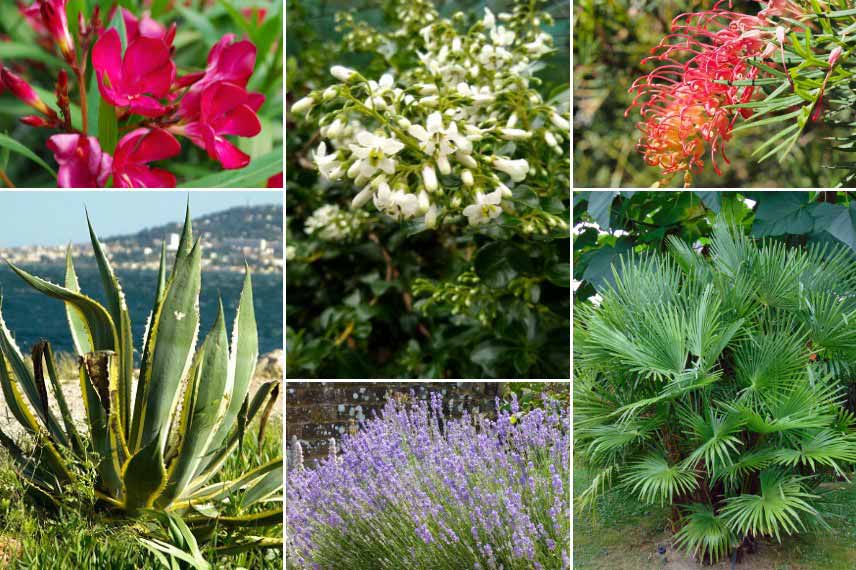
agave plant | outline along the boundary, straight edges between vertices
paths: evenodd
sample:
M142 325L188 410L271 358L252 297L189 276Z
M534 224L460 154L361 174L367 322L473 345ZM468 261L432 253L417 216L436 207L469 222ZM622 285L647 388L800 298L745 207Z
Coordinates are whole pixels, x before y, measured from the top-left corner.
M613 268L614 283L603 288L600 303L585 302L575 308L575 350L574 411L576 452L596 472L591 486L576 499L584 507L608 487L620 487L643 502L670 506L676 545L708 563L753 547L756 538L785 536L824 523L821 480L846 475L856 460L855 416L845 408L845 386L856 361L856 262L848 250L825 247L790 249L779 242L758 243L721 224L715 229L708 257L676 239L670 240L670 255L630 256Z
M250 397L249 388L259 354L250 272L246 273L231 337L227 336L222 304L212 329L196 350L199 322L199 298L201 283L201 244L193 241L189 207L172 271L166 276L166 251L163 247L153 308L143 340L139 376L134 389L134 344L130 318L123 291L90 222L91 243L104 288L105 306L80 291L69 248L64 286L56 285L12 265L12 269L31 287L65 304L71 334L79 359L80 390L86 413L86 430L77 428L62 391L50 345L43 341L34 346L31 372L0 313L0 385L12 414L29 435L27 445L20 445L0 431L0 442L12 453L30 490L41 498L59 504L64 501L63 486L84 476L79 465L96 463L95 497L112 509L134 518L146 510L180 513L191 527L213 530L214 525L239 526L263 526L281 523L282 459L276 459L246 473L234 481L211 483L230 455L240 448L247 425L260 414L263 425L279 393L279 381L266 382ZM218 505L230 497L230 516L224 516ZM249 512L233 513L237 501L244 510L254 504L261 504ZM49 400L45 377L51 382L54 403Z

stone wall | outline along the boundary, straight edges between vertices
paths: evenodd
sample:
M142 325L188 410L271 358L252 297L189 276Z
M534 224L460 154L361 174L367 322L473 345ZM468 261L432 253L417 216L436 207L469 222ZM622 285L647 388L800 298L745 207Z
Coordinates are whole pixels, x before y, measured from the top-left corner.
M409 395L412 389L417 399L427 400L431 392L439 391L443 395L445 412L454 417L465 410L490 414L495 413L495 398L502 392L502 383L450 382L373 382L359 383L325 382L287 382L285 392L286 420L286 440L288 444L288 457L291 464L291 441L300 441L306 463L311 465L316 459L327 455L330 437L339 439L344 433L356 431L359 421L371 417L372 411L381 409L384 405L388 395L401 394Z

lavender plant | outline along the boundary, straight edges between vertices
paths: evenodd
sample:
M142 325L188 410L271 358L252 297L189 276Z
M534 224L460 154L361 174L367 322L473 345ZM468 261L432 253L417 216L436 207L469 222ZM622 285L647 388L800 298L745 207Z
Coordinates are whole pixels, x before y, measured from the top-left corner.
M553 570L570 568L570 429L568 408L544 398L544 407L522 413L514 396L509 409L503 410L497 400L498 417L494 420L464 412L460 419L444 418L442 397L435 393L429 402L402 404L390 399L380 415L363 423L359 432L343 439L339 455L334 451L314 469L298 466L290 471L287 480L287 568L292 569L389 569L412 568L446 570L450 568Z

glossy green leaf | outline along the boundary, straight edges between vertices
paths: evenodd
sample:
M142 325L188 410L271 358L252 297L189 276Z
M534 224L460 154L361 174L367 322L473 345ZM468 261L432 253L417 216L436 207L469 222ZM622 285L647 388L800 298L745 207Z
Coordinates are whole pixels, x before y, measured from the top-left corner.
M246 168L238 170L229 170L180 184L179 188L264 188L269 178L283 171L283 150L281 146L275 149L270 153L258 158L254 158Z
M0 134L0 146L7 149L12 152L19 154L31 160L43 168L55 178L56 178L57 174L48 164L34 153L28 148L14 139L4 134Z

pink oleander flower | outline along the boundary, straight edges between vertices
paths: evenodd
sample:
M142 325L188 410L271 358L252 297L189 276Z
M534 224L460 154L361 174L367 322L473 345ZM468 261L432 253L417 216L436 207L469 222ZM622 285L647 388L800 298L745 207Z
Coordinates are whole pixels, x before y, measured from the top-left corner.
M116 107L127 108L130 112L151 118L163 115L168 109L157 100L166 97L172 85L176 72L175 64L171 59L170 49L163 38L154 38L141 35L133 41L129 42L123 60L121 41L116 29L110 29L99 38L92 50L92 62L96 72L100 91L103 97Z
M176 184L176 176L164 170L152 168L146 165L151 162L168 159L180 153L181 148L179 142L169 133L161 129L140 128L133 131L123 137L119 142L114 154L112 170L115 188L173 188Z
M43 35L49 34L48 30L44 25L41 13L40 0L35 0L29 7L19 0L17 4L20 12L30 27L38 34Z
M113 161L109 154L103 152L97 139L91 136L87 137L77 134L58 134L52 136L48 139L47 146L54 154L55 159L59 166L57 181L58 187L65 188L99 188L104 186L111 173Z
M680 15L672 21L672 31L643 63L652 60L662 63L657 69L635 81L629 91L638 93L627 112L638 106L643 119L638 126L643 135L639 145L647 164L659 167L665 175L684 172L685 183L690 184L693 171L701 170L704 164L703 157L708 147L714 171L719 175L718 157L728 163L724 147L739 116L751 117L751 110L735 110L727 107L751 101L756 92L753 86L734 86L733 82L756 79L760 70L749 63L750 58L767 58L776 49L774 33L762 29L772 26L763 18L715 9L707 12ZM689 53L689 59L682 63L678 58Z
M68 25L66 11L67 0L40 0L40 7L42 19L44 25L59 47L66 60L72 61L75 56L74 51L74 43Z
M265 101L265 96L257 93L249 93L241 86L226 82L220 82L206 88L202 94L199 114L195 120L179 128L181 133L188 137L196 145L205 149L211 158L219 161L224 169L241 169L249 164L251 158L225 139L225 135L248 137L256 136L262 129L256 113Z
M38 95L30 84L3 66L0 70L0 77L4 86L11 91L13 95L26 104L47 116L52 117L56 117L56 115Z
M235 42L235 35L228 34L212 47L209 53L207 67L203 75L193 74L188 80L192 79L192 86L181 102L179 114L187 120L194 120L199 113L202 94L209 86L219 82L228 82L245 88L255 68L256 52L255 45L245 40ZM185 85L191 84L185 81Z
M176 31L176 25L174 24L168 29L160 23L145 14L140 20L132 13L125 8L121 8L126 31L128 43L132 42L141 37L145 37L164 40L167 46L172 46Z

